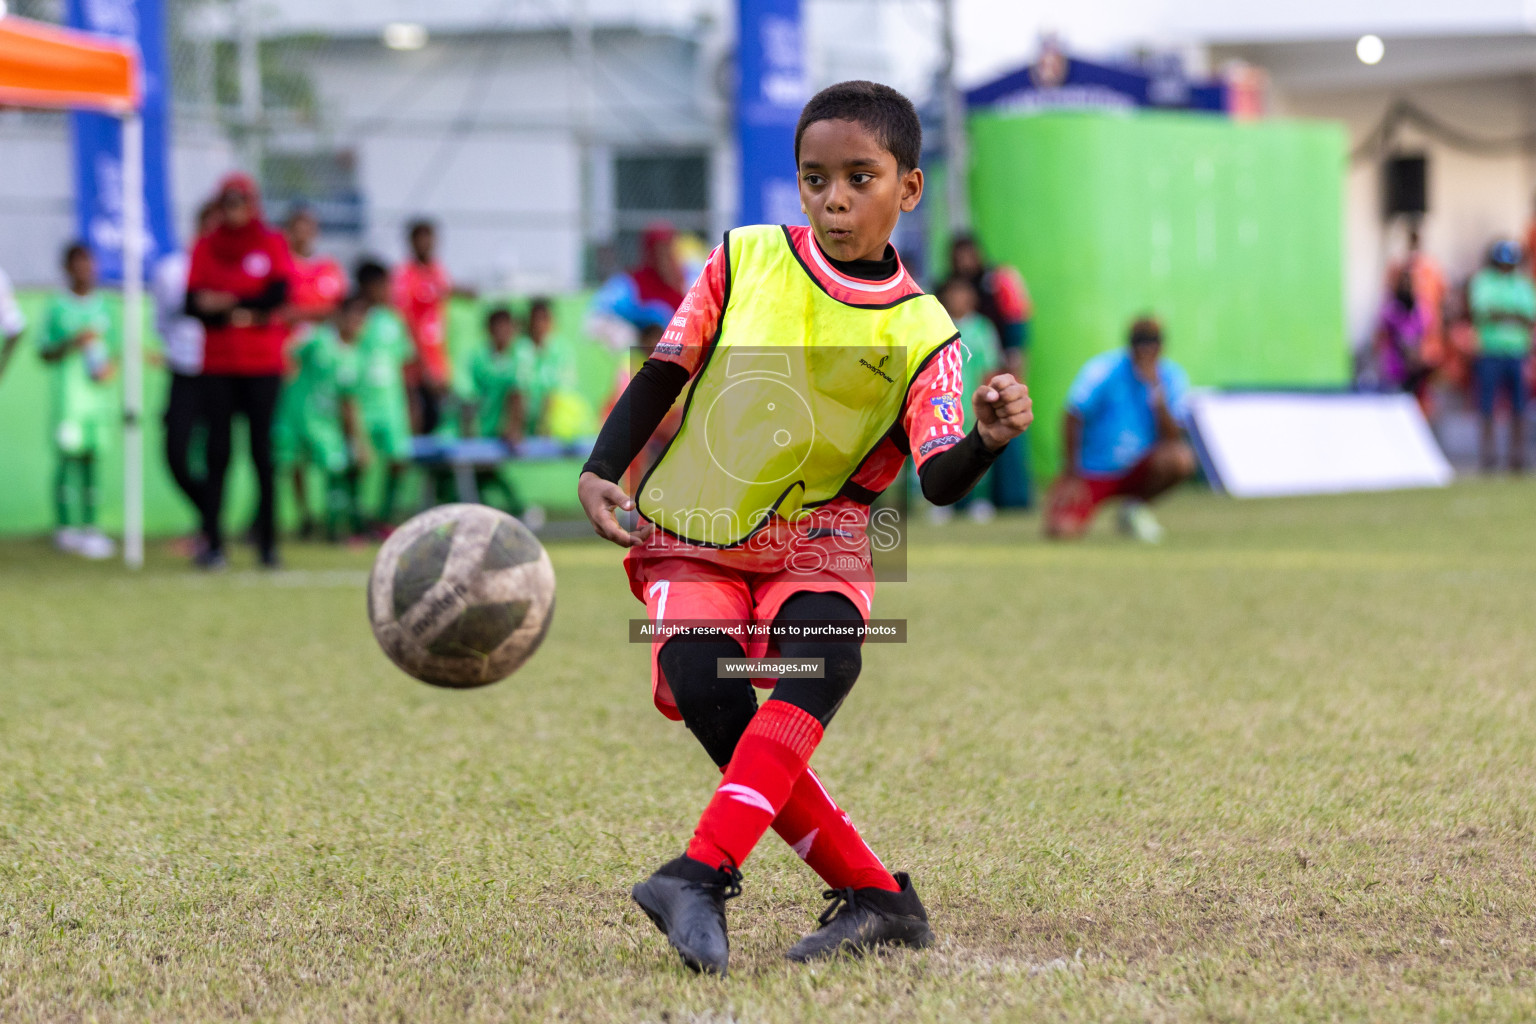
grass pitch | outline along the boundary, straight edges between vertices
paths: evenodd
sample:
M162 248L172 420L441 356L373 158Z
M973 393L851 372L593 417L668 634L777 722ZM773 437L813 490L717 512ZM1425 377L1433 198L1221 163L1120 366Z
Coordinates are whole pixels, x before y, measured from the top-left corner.
M910 583L882 587L876 614L910 619L910 643L867 647L864 674L815 761L886 863L911 870L941 938L933 950L804 967L780 959L821 908L820 884L771 833L748 865L746 895L731 903L732 977L691 976L627 896L628 886L678 851L718 776L686 732L651 710L645 648L625 643L625 621L638 613L610 547L552 543L561 603L544 650L515 678L476 693L437 692L400 676L373 646L362 605L368 554L292 548L288 573L198 577L163 557L140 576L56 556L39 543L0 544L0 1020L410 1021L1489 1020L1536 1017L1536 705L1534 484L1495 482L1430 493L1248 503L1189 493L1166 506L1167 545L1143 550L1101 531L1078 546L1042 545L1033 519L915 531Z

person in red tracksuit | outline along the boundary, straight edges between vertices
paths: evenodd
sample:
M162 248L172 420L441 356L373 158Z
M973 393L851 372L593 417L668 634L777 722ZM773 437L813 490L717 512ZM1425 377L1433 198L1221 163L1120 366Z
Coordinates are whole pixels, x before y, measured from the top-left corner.
M257 186L248 176L233 173L221 182L217 195L222 220L217 228L197 241L190 259L186 312L204 322L206 337L203 370L208 431L206 484L201 512L203 544L194 561L204 569L220 569L226 565L221 521L225 478L230 457L232 421L236 415L245 417L260 496L253 531L261 565L277 567L274 497L275 485L271 438L273 419L284 372L284 344L291 328L282 312L287 300L294 265L284 236L264 223Z
M446 270L436 258L437 232L434 222L422 219L411 222L407 229L410 257L394 269L391 282L392 302L406 326L416 353L415 359L405 367L405 379L410 398L413 433L430 434L438 428L441 416L441 403L448 393L452 375L447 346L447 321L448 303L455 290Z

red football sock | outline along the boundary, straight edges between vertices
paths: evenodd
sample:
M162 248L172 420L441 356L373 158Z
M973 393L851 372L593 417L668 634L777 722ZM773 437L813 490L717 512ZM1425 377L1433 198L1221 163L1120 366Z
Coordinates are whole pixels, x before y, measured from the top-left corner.
M713 866L729 865L739 868L786 803L822 736L823 728L813 715L784 701L770 699L755 714L738 742L720 784L697 825L686 855Z
M845 812L838 808L812 769L807 768L796 782L789 799L772 823L773 830L832 888L875 888L895 892L901 887L863 839Z

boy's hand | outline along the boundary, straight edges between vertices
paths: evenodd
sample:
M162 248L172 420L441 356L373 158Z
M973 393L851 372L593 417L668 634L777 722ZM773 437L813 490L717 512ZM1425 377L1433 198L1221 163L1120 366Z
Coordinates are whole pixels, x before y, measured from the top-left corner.
M1033 419L1032 402L1026 386L1010 374L999 374L977 389L973 396L973 409L976 415L976 429L989 450L999 451L1028 428Z
M231 292L212 290L200 290L195 293L194 302L197 309L208 315L215 315L232 311L239 302L238 296Z
M598 535L622 547L633 547L644 543L654 531L653 523L643 522L633 532L623 529L614 514L614 509L633 510L634 503L619 485L605 480L591 472L583 472L579 478L578 497L584 511Z

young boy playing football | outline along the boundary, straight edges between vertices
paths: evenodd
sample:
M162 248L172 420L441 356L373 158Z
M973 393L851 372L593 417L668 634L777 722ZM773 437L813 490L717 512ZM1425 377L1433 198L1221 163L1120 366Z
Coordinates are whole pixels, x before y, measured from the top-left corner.
M662 714L685 723L724 774L683 853L634 888L632 895L692 969L724 974L729 960L724 901L740 892L741 866L770 826L831 887L821 927L787 952L794 960L932 941L926 914L907 875L886 870L807 764L862 667L860 629L870 613L874 588L868 535L869 505L895 480L908 454L915 460L925 497L949 505L967 493L1003 447L1029 425L1033 412L1026 388L1007 373L995 376L971 395L976 427L965 432L958 333L943 308L912 281L888 241L902 212L912 212L922 196L921 127L911 102L890 88L867 82L845 82L817 93L802 111L795 138L800 197L811 227L756 226L732 230L714 252L660 342L614 408L580 477L579 500L598 534L624 547L631 589L656 624L709 619L722 627L653 644L653 699ZM822 678L780 678L760 708L749 677L717 671L717 660L770 652L798 662L820 661ZM631 498L616 483L685 387L690 390L678 433ZM639 511L638 527L622 526L614 510ZM757 626L780 631L771 647Z

